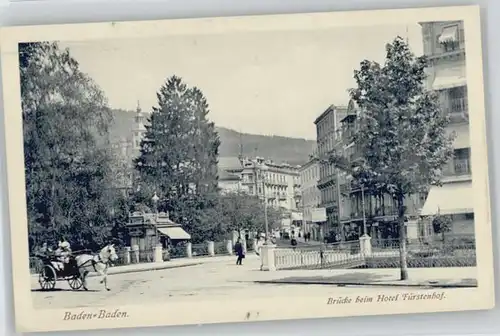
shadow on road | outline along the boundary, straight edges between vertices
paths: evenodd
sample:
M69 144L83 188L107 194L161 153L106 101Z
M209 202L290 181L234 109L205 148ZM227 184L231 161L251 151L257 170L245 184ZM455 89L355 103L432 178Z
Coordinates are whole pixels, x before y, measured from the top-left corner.
M55 288L51 290L37 289L31 289L31 292L40 292L44 293L57 292L101 292L98 290L92 290L90 289L86 291L81 289L78 290L68 289Z

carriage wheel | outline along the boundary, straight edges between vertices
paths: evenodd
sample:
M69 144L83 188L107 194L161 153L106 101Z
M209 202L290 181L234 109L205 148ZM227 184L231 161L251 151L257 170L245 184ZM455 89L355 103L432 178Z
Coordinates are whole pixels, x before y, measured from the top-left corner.
M57 277L55 269L52 266L48 265L44 265L39 275L39 282L42 289L43 290L51 290L55 288Z
M70 278L67 280L69 285L73 290L77 290L81 288L83 284L83 280L81 279L80 275L74 275L74 276Z

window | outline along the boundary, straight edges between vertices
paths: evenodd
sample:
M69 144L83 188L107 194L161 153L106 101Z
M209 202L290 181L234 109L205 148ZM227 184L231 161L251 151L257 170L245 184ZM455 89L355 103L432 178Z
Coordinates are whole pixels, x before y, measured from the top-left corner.
M470 174L471 170L470 163L470 149L468 148L463 148L459 149L456 149L454 152L453 164L454 174L457 175L466 175Z
M444 43L443 46L445 52L450 52L458 49L459 45L458 42L451 42L447 43Z
M447 26L443 27L441 34L437 36L437 45L441 47L444 52L449 52L460 49L461 32L458 27L458 25Z
M460 28L458 32L458 37L459 43L464 44L465 42L465 36L464 29L462 28Z

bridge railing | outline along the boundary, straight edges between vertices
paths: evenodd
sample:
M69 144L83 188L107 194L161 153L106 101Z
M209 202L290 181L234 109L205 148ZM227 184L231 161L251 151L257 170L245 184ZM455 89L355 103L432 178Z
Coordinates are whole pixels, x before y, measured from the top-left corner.
M407 240L407 261L408 267L414 268L421 267L464 267L476 265L476 249L474 240L457 238L452 237L441 241L437 240L431 241ZM371 268L392 268L400 266L399 253L399 240L395 239L381 241L381 244L374 244L372 252L366 259L366 263L364 267Z
M277 270L308 269L335 268L400 268L400 242L396 239L378 241L368 248L359 241L355 241L317 246L283 247L277 247L274 251L274 264ZM453 239L442 241L423 242L416 239L407 241L407 264L409 268L428 267L467 267L476 266L476 253L475 242L461 239Z
M341 268L362 262L364 260L361 254L359 241L348 242L320 245L293 247L277 247L274 252L274 263L277 270L306 269L331 268Z

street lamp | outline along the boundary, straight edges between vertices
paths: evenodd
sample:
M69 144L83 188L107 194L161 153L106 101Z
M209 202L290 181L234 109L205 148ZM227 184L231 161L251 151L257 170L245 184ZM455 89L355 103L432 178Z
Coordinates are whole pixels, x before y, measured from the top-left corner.
M362 204L362 209L363 227L363 236L366 236L367 234L367 226L365 210L365 206L364 191L364 186L365 185L361 184L361 188Z
M157 246L158 244L157 228L158 214L158 209L157 204L159 200L159 198L157 195L156 190L155 192L151 200L152 200L154 208L155 216L154 226L155 234L155 241L154 246Z
M266 192L265 177L264 172L268 170L268 166L264 164L260 164L259 167L259 173L261 180L263 189L264 209L265 230L265 240L264 244L268 246L269 240L269 225L268 220Z

